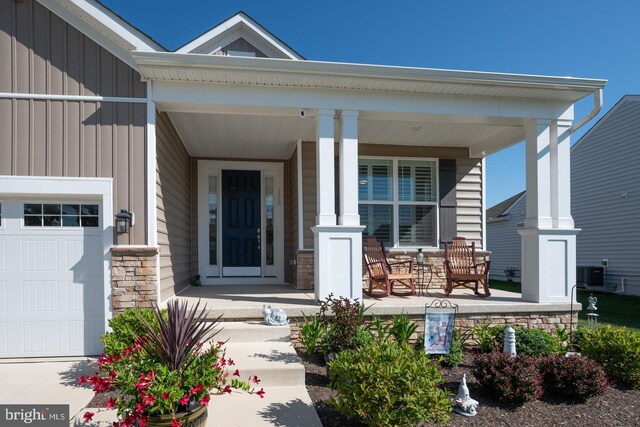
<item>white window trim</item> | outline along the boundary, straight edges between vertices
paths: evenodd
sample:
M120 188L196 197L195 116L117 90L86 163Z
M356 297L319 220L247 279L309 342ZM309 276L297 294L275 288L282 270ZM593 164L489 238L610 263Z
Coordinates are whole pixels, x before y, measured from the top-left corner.
M7 197L18 197L22 199L26 197L42 198L65 197L95 197L100 200L102 208L100 222L100 226L103 236L103 269L104 281L103 285L104 331L109 331L108 321L112 318L111 289L111 248L113 244L113 223L114 219L112 202L113 198L113 178L47 177L30 177L0 176L0 195Z
M439 203L440 199L439 188L439 158L415 157L394 157L372 156L359 156L357 160L392 160L392 181L393 200L389 201L364 201L358 200L358 205L362 204L373 205L392 205L393 224L392 235L392 249L409 250L421 248L427 250L435 250L439 249L440 229L440 214ZM398 191L398 161L435 162L435 194L436 192L435 202L418 202L400 201ZM399 205L419 205L417 206L430 205L435 206L436 210L436 221L435 246L430 246L419 245L415 246L400 246L399 237Z
M4 230L6 221L4 221L6 214L2 209L5 202L4 199L0 199L0 230Z

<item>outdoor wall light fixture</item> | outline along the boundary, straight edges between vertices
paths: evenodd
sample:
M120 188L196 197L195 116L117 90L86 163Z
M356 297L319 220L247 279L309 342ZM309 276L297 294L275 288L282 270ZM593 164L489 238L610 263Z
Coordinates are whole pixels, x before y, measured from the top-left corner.
M125 209L121 209L119 213L116 216L116 232L119 234L127 233L133 224L134 214Z

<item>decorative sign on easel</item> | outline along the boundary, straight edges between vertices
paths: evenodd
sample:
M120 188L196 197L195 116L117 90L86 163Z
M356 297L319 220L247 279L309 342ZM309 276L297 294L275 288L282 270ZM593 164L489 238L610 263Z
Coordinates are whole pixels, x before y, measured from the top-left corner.
M449 354L451 349L455 319L458 307L456 304L452 304L447 300L436 299L429 304L425 304L425 325L424 350L426 354Z

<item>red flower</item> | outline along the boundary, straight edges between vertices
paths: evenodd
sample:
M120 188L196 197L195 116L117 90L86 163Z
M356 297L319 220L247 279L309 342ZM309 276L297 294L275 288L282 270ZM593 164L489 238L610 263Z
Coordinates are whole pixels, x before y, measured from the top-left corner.
M83 417L86 423L87 422L91 421L95 413L94 413L87 411L83 416Z
M112 409L114 408L116 404L116 400L115 398L111 398L105 402L105 404L108 409Z
M226 344L226 342L224 341L218 341L217 344L218 347L220 347Z
M84 375L81 375L78 380L78 385L83 385L88 382L89 378Z
M149 384L147 382L141 381L143 382L137 382L136 385L136 390L140 390L145 389L149 387Z
M143 427L147 426L148 422L148 417L141 417L138 421L138 425L141 427Z
M171 427L181 427L182 424L181 421L178 420L174 418L171 423Z
M224 389L223 392L223 393L227 393L231 394L232 390L231 386L227 384Z
M162 399L164 400L168 400L170 396L169 395L168 393L164 392L162 395Z
M263 388L261 388L260 391L259 391L255 394L257 394L261 397L259 398L264 398L265 390L264 392Z
M186 395L185 395L179 400L180 404L186 406L189 402L190 398Z
M196 394L204 389L203 385L199 384L197 386L192 389L190 393L191 395L195 395Z
M155 397L152 395L148 394L144 396L143 396L142 400L145 405L151 406L153 405L155 401Z
M258 375L254 375L251 379L251 381L255 383L255 384L259 384L260 383L260 379L256 376Z
M113 421L112 427L121 427L120 422L115 421L114 423Z
M237 368L233 374L233 376L240 376L239 370Z
M228 360L228 365L233 366L231 365L235 365L235 363L230 357Z
M207 406L210 400L210 396L209 395L205 395L200 401L200 406Z

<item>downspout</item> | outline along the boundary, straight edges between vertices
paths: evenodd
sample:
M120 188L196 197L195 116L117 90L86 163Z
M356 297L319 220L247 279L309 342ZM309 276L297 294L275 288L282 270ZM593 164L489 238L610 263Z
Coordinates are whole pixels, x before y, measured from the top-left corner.
M585 116L577 122L570 128L572 133L576 131L600 113L603 105L603 99L602 95L604 90L600 87L594 94L594 101L592 110Z

